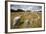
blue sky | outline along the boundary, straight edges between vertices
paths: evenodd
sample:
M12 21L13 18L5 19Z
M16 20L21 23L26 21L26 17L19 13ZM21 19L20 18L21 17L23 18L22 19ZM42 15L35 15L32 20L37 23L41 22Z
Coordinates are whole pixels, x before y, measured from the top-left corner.
M26 10L35 10L33 11L38 10L42 11L42 6L38 6L32 5L16 5L12 4L11 7L11 9L15 10L19 9Z

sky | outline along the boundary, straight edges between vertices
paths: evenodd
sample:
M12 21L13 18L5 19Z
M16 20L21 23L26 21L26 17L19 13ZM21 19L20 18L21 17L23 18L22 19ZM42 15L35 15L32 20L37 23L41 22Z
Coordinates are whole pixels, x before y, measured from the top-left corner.
M16 10L18 9L27 10L39 11L42 11L42 6L38 6L32 5L16 5L12 4L11 7L11 9Z

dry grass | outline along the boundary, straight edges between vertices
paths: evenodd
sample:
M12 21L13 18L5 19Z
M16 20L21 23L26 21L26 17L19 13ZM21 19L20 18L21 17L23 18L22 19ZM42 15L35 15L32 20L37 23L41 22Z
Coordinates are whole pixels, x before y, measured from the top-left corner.
M38 28L42 26L42 13L40 12L11 12L11 28L16 28L16 26L13 27L13 22L14 24L13 19L17 16L21 16L21 21L20 19L21 23L23 21L25 22L23 23L17 27L20 28ZM26 20L30 21L27 23L25 23Z

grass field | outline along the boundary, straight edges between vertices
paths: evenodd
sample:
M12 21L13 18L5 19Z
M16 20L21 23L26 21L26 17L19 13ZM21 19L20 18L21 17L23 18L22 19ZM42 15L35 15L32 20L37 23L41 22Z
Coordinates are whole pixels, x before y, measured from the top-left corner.
M11 29L15 29L15 28L39 28L39 27L42 27L42 12L37 12L36 10L35 12L11 12ZM14 21L13 21L16 16L21 16L21 18L20 18L20 22L19 22L20 24L17 27L15 25L13 25ZM26 22L27 20L28 22ZM21 23L20 23L21 22Z

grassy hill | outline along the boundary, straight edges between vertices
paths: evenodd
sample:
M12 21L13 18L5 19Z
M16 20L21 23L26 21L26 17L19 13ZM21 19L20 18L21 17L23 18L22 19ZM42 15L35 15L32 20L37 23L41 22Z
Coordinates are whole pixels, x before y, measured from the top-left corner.
M26 12L23 10L19 10L13 11L12 9L11 16L11 29L14 28L38 28L42 26L42 12L40 11L34 11L36 12L28 11L30 12L26 11ZM13 23L13 21L16 16L21 16L20 20L19 24L20 22L19 26L16 27L15 25L13 26L14 21ZM16 11L17 11L17 12L16 13ZM21 11L22 11L22 12L21 13ZM27 21L27 22L26 23L26 21Z

